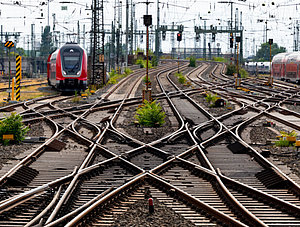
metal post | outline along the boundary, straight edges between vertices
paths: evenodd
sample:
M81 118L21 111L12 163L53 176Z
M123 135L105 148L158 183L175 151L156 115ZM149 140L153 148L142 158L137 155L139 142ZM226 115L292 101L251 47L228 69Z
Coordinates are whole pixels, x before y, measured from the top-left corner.
M12 91L11 100L14 101L14 76L12 79Z
M129 33L128 35L129 31L129 2L130 1L126 0L126 42L125 46L126 45L125 57L126 67L128 64L128 44L129 40L128 37Z
M272 69L272 64L271 51L271 47L272 43L270 43L270 75L269 79L270 77L269 85L272 86L273 84Z
M149 26L146 26L146 81L147 79L146 86L146 90L148 93L149 87L149 83L148 68L148 59L149 55L148 57L149 51Z
M160 15L159 0L157 0L157 26L155 34L155 54L157 58L157 60L159 59L160 39Z
M203 43L204 41L203 48L204 48L203 51L203 58L206 59L206 35L204 32L203 36L204 38ZM206 21L204 21L204 30L206 30Z
M268 35L267 34L268 30L267 25L267 20L266 22L266 43L268 40Z
M49 21L49 13L50 5L49 7L50 0L48 0L48 16L47 25L50 26Z
M131 1L131 15L130 19L131 17L130 26L130 38L131 36L130 43L130 50L129 52L131 56L133 53L133 28L134 30L133 25L135 23L133 23L135 19L134 20L133 13L133 5L132 0Z
M11 98L10 97L11 81L11 69L10 54L10 48L8 48L9 52L8 52L9 66L9 86L8 97L7 101L10 101Z
M179 69L179 65L180 53L180 43L178 40L178 75L180 73Z
M231 3L231 14L230 27L230 31L231 29L230 33L234 32L232 31L233 29L233 24L232 26L233 20L233 2L229 2ZM231 59L233 59L233 48L229 48L231 49ZM233 60L231 60L231 64L232 64Z
M77 43L80 44L80 25L78 20L77 25Z

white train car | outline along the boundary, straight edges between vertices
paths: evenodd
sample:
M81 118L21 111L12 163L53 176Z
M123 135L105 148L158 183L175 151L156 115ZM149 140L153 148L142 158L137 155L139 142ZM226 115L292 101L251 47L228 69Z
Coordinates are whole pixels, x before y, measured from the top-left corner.
M249 73L254 74L258 73L259 74L266 74L270 73L270 62L249 62L245 64L245 68Z

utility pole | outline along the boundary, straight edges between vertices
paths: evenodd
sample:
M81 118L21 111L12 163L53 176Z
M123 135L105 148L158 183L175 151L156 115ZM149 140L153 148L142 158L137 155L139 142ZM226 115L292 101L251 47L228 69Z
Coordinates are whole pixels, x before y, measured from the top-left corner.
M235 80L235 86L236 88L240 86L241 84L241 76L239 72L239 61L238 57L239 53L239 44L241 40L241 37L236 36L236 42L237 46L236 51L237 51L236 55L237 53L236 62L236 68L237 74Z
M273 85L273 81L272 68L272 58L271 51L271 47L273 43L273 39L269 39L268 43L269 41L270 51L270 74L269 78L268 85L271 86Z
M203 51L203 58L206 59L206 35L204 32L203 39L203 48L204 46ZM204 19L204 30L206 30L206 22Z
M35 24L31 24L31 45L32 43L31 48L32 46L31 54L32 60L33 70L33 74L37 73L36 72L36 63L35 59L36 61L35 56L36 58L35 53L35 30L34 32L35 28Z
M125 46L126 44L125 57L125 61L127 67L128 64L128 46L129 38L128 40L129 32L129 2L130 1L126 0L126 41Z
M171 53L172 53L175 48L175 44L174 31L174 22L172 22L172 26L171 39L172 48ZM175 56L175 52L174 50L174 54ZM172 58L174 57L173 55Z
M80 44L80 25L78 20L77 25L77 43Z
M113 69L115 69L115 26L113 21L112 23L112 28L111 43L111 49L110 53L111 67Z
M47 4L48 8L48 16L47 25L50 26L49 14L50 12L50 5L49 7L50 3L50 0L48 0L48 6Z
M149 15L148 12L148 5L151 3L147 0L146 5L146 15L144 15L144 24L146 27L146 89L143 90L143 101L145 100L150 101L152 100L151 93L151 89L149 89L150 84L151 84L149 79L148 70L149 52L149 26L153 25L152 24L152 15Z
M155 33L155 54L157 58L158 61L159 59L159 55L160 39L160 15L159 0L157 0L157 27Z
M134 36L133 38L134 31L133 33L134 27L134 23L135 19L134 16L134 12L133 14L134 10L132 0L131 1L131 12L130 10L131 14L130 27L130 50L129 52L131 56L133 53L133 42Z
M103 0L93 0L92 13L93 14L92 21L92 42L91 46L92 50L91 49L92 55L92 68L91 83L98 86L102 83L103 85L105 82L104 59L104 23L103 4Z
M265 22L265 43L268 41L267 36L267 29L268 31L267 26L267 19Z

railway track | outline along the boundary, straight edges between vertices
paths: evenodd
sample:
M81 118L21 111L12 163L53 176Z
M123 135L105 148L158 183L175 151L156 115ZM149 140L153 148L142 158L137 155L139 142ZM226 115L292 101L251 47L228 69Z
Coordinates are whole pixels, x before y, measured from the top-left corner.
M23 115L24 123L31 125L43 124L43 136L47 139L21 159L15 162L15 166L4 167L0 181L0 226L33 226L39 224L45 226L113 226L136 225L215 226L300 226L300 196L299 178L295 175L287 175L286 169L276 165L269 159L263 156L258 146L252 143L249 137L252 128L270 119L280 126L300 132L299 124L300 116L297 112L287 109L286 105L299 101L299 88L278 86L278 89L263 87L251 80L244 81L243 85L253 92L249 93L234 89L234 81L223 74L224 68L220 63L203 62L196 68L188 68L186 64L182 64L180 69L190 82L189 86L179 84L173 74L178 71L177 64L168 63L149 72L152 84L152 94L162 105L168 117L167 126L160 129L136 128L130 120L137 106L141 103L140 84L144 75L144 71L138 70L114 86L99 95L95 102L73 107L61 107L57 104L68 97L51 97L48 101L38 100L4 108L8 112L13 108ZM230 108L214 112L203 101L203 94L210 91L231 103ZM154 214L149 213L147 204L150 197L154 202Z

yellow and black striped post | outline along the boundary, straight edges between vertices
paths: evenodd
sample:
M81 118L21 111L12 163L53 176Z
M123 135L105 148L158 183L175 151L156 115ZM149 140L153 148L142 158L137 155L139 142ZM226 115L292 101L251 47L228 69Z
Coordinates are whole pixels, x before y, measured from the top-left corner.
M21 65L21 57L22 56L18 55L16 57L16 101L20 101L20 91L21 75L22 68Z

